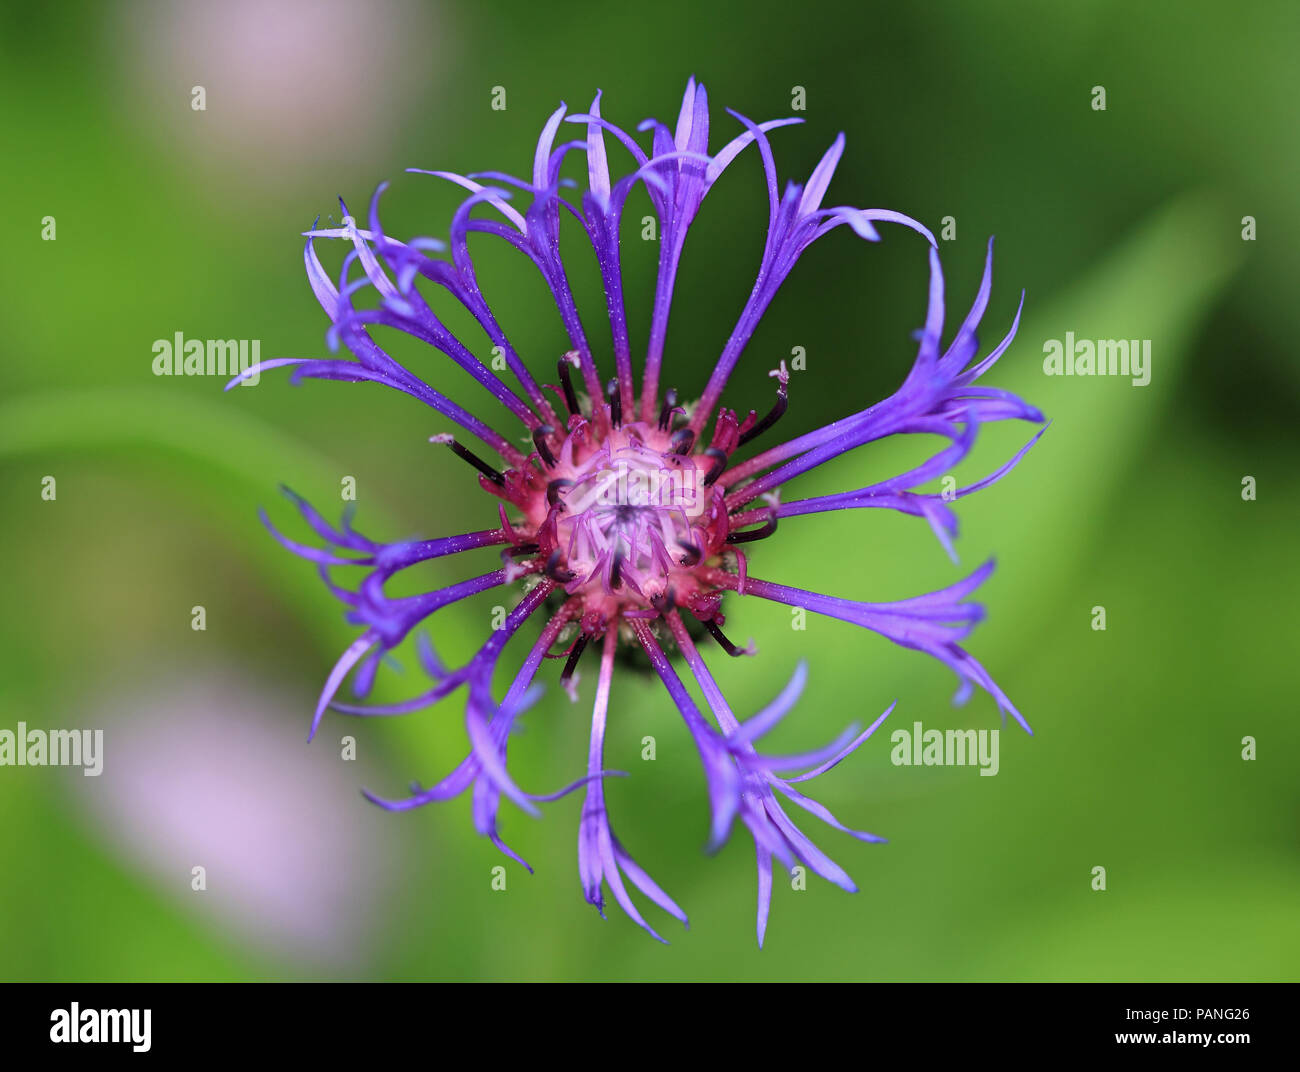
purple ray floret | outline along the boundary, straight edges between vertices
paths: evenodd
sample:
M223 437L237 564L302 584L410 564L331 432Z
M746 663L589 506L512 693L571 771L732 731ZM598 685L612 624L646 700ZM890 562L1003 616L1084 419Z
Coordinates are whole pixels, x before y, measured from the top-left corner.
M975 300L945 345L944 279L934 237L922 223L893 210L826 203L846 141L838 134L805 182L780 183L769 133L800 120L753 121L732 111L733 133L713 151L706 88L690 79L674 126L646 119L633 135L604 116L599 91L585 113L558 107L545 122L526 174L409 169L463 188L446 240L389 238L379 220L382 184L370 200L363 226L340 200L343 221L304 233L307 280L330 322L325 337L331 356L269 360L231 383L274 367L292 367L291 382L319 379L387 385L423 403L434 419L430 441L456 453L493 503L484 528L458 535L381 542L361 534L347 511L337 527L286 489L314 543L287 535L261 514L276 541L316 567L356 633L326 678L310 723L313 736L328 711L362 718L400 716L428 709L463 690L468 753L442 780L395 799L365 793L375 804L396 812L470 793L475 830L531 871L500 834L502 799L528 813L579 788L585 796L577 835L582 896L604 916L606 892L636 924L663 942L632 894L686 925L687 914L632 857L613 830L607 798L606 731L619 714L615 669L620 646L638 649L678 710L704 771L709 813L707 849L717 850L740 824L754 841L757 865L759 945L766 936L775 868L804 868L851 893L855 882L792 820L790 807L862 842L884 840L848 826L796 786L827 773L869 741L894 707L818 747L786 755L760 749L758 742L792 714L808 676L802 661L773 702L745 720L735 715L700 649L715 642L725 658L755 654L726 637L723 601L764 599L846 621L935 659L957 675L959 703L979 688L1029 732L1025 718L964 644L985 610L970 598L992 572L992 562L938 591L886 603L807 591L750 574L768 537L800 540L796 517L877 507L924 519L951 558L958 524L951 503L1001 480L1024 458L1043 430L994 471L943 495L926 489L970 455L981 426L1008 420L1044 424L1042 413L1012 393L981 382L1014 340L1021 312L998 343L981 356L978 331L992 292L992 240ZM776 379L776 399L767 414L739 413L722 403L763 315L807 248L840 226L865 241L880 241L882 224L927 251L930 281L916 360L896 391L883 401L862 400L826 427L768 446L792 399L789 369L744 373ZM691 225L728 165L752 145L761 161L768 202L767 235L751 289L696 401L663 382L672 301ZM509 741L540 692L539 672L548 659L561 661L560 684L577 700L584 654L597 663L587 771L556 792L538 793L521 788L509 771ZM555 307L555 324L543 338L511 339L481 288L469 236L501 241L534 266ZM864 486L805 498L783 498L789 485L833 459L891 436L937 436L937 451L907 472ZM464 665L445 665L427 636L452 604L500 588L517 593L510 611ZM653 292L629 296L624 285L622 231L629 197L640 187L655 212L659 258ZM460 369L464 398L456 400L384 351L374 336L381 327L418 339ZM403 702L365 703L389 654L413 635L430 685ZM496 566L465 571L458 583L412 595L391 595L387 582L412 567L439 558L490 551ZM590 248L604 293L592 332L570 284L560 231L576 227ZM629 328L628 301L644 302L650 328L640 353ZM555 383L539 381L522 356L550 347ZM343 243L341 266L331 276L316 252L318 239ZM449 327L448 307L474 326L469 338ZM582 163L580 182L565 175L570 157Z

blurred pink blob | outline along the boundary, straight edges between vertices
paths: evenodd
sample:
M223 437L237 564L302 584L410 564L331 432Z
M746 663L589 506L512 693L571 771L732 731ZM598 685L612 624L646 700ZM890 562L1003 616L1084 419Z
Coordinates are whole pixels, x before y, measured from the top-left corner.
M400 123L415 110L427 117L431 84L447 51L441 21L428 6L400 0L176 0L121 3L110 31L114 49L139 99L131 114L159 137L246 181L268 185L298 181L320 162L376 168L366 157L387 146ZM203 87L205 109L197 112L192 105L194 86Z
M361 961L373 937L371 921L384 916L380 906L397 882L401 854L383 814L364 802L356 788L365 778L363 764L343 760L340 739L350 728L307 746L301 704L213 672L153 684L145 695L116 697L105 710L91 711L90 724L104 727L104 768L100 777L70 779L108 839L193 912L225 929L263 955L289 955L311 963L334 964ZM205 869L206 890L192 890L193 868Z

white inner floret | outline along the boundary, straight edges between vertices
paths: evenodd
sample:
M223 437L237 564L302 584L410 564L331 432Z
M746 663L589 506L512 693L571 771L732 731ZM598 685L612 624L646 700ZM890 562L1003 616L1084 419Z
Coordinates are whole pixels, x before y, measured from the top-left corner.
M559 498L564 508L558 523L559 544L567 567L582 584L599 578L608 591L627 583L642 594L654 594L665 586L668 575L699 542L692 534L692 521L703 513L707 489L702 487L698 469L689 458L659 452L632 437L617 436L576 470Z

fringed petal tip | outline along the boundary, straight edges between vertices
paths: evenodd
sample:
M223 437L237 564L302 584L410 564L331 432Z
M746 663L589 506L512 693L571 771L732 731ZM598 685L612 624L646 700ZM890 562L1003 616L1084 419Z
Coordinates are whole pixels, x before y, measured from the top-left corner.
M223 388L223 392L227 391L246 382L254 385L259 381L261 373L274 368L302 364L315 359L301 358L278 358L260 362L249 367L227 381Z
M307 738L309 743L313 740L325 713L344 680L355 665L379 639L373 631L367 631L355 640L341 655L328 677L317 703Z
M535 873L533 867L521 856L512 849L495 832L489 833L489 838L495 847L502 853L520 865L531 875Z
M937 250L937 240L931 230L913 217L892 210L882 209L863 209L850 206L839 206L825 211L834 218L841 219L862 237L870 241L880 241L880 234L873 225L880 222L893 223L911 230L925 238L930 245L932 254Z
M411 810L421 805L425 801L421 801L415 796L400 800L393 800L382 797L362 787L360 791L362 796L369 802L387 811L394 812Z

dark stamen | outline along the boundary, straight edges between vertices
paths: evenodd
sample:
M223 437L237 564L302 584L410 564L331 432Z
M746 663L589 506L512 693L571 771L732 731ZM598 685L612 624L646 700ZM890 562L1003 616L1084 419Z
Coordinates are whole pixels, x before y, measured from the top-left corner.
M553 467L556 463L556 459L546 442L546 437L554 433L554 427L548 424L543 424L533 431L532 439L538 453L547 467Z
M744 532L730 534L727 541L732 544L737 544L751 542L763 539L773 534L777 527L777 519L775 515L771 515L761 528Z
M676 606L675 597L675 591L672 586L668 586L664 591L650 599L652 606L663 614L667 614L674 610Z
M567 355L558 361L558 371L567 407L570 413L576 415L581 413L571 378L571 364Z
M690 453L695 441L695 434L690 428L682 428L672 436L669 445L670 452L681 455Z
M624 558L624 553L621 547L616 550L614 554L610 572L610 586L611 590L616 590L620 588L622 584L621 571Z
M561 552L557 548L550 556L544 571L548 577L562 584L572 581L576 575L571 571L559 567Z
M684 540L678 540L678 547L688 553L680 560L681 564L686 567L691 567L695 565L700 561L702 554L701 548Z
M778 379L778 389L776 401L771 409L765 416L746 432L740 435L737 446L743 446L773 426L786 411L788 403L788 380L783 377Z
M728 455L719 448L711 446L705 451L705 455L714 459L714 464L705 475L703 482L704 486L712 486L719 478L725 469L728 461Z
M564 508L563 504L559 502L559 496L563 488L574 485L574 480L563 478L558 478L548 483L546 496L548 504L553 507L558 505L562 510Z
M748 654L748 652L735 646L722 632L716 623L711 619L703 622L704 626L729 656L738 657Z
M503 474L488 464L449 435L435 435L429 441L447 445L460 457L470 464L496 485L504 486L505 480Z
M619 384L617 378L609 380L606 389L606 395L609 400L611 423L614 428L620 427L622 422L621 399L619 395Z
M658 420L658 428L665 431L669 428L673 409L675 408L677 401L677 393L675 388L671 388L666 392L661 408Z
M541 547L535 542L529 542L514 546L507 553L512 557L517 557L538 552Z
M586 633L580 633L573 645L561 675L560 680L562 685L567 685L571 679L587 643L587 637Z

